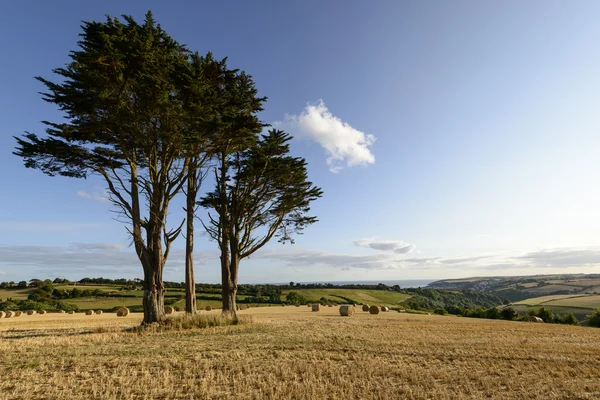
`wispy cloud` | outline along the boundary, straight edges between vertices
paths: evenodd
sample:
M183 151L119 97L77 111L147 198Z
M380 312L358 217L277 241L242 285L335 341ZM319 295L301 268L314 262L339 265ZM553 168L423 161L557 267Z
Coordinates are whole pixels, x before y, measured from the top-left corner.
M94 187L91 192L89 192L85 190L80 190L76 192L76 195L82 198L91 200L100 201L106 202L109 201L109 195L106 189L105 189L98 187Z
M331 113L321 99L317 104L308 104L300 115L290 114L285 114L284 120L273 123L274 126L288 131L297 137L305 137L317 142L325 149L327 156L327 163L331 171L335 173L339 172L346 166L351 167L372 164L376 161L370 149L376 139L372 134L367 134L354 128Z
M548 249L530 252L520 256L514 257L514 259L528 261L539 265L556 267L575 266L587 266L600 264L600 248L594 247L587 247L585 248L560 248Z
M305 267L326 266L336 268L352 268L373 270L377 270L395 268L395 263L393 263L395 256L392 254L381 253L369 255L343 254L329 252L325 251L280 249L282 250L274 250L258 252L253 258L266 259L282 262L290 266L297 267Z
M396 240L377 240L374 238L365 238L353 241L354 245L361 247L369 248L377 250L392 251L397 254L407 254L412 252L416 247L415 245L407 243L402 241Z
M448 264L458 264L469 263L477 261L488 258L492 257L488 255L484 255L486 256L477 256L461 258L447 259L441 260L441 263Z

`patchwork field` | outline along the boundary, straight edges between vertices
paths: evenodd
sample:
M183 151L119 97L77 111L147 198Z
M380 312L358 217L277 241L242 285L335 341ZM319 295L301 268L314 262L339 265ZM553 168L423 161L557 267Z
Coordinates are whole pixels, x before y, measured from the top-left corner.
M521 313L526 313L533 308L538 308L542 306L553 311L556 314L560 314L573 313L577 319L581 321L585 319L586 315L592 314L593 310L600 307L600 295L576 294L570 295L553 295L530 298L519 302L513 303L512 307L517 311Z
M139 324L141 317L137 313L119 320L113 313L92 316L56 314L38 315L0 320L0 399L228 399L539 399L591 399L600 397L600 329L557 325L393 313L371 315L359 311L353 317L339 317L336 308L327 308L315 314L307 307L262 307L243 311L241 315L250 315L255 322L244 325L175 332L136 334L122 330Z

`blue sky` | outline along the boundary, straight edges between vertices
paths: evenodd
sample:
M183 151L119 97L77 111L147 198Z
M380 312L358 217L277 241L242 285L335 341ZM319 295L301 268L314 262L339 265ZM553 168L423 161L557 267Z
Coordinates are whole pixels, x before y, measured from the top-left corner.
M241 265L241 282L260 282L419 279L568 272L597 272L600 261L600 158L597 154L600 141L600 24L599 2L505 1L402 2L398 1L209 2L43 2L21 1L0 4L0 106L1 112L0 171L3 189L0 196L0 281L61 276L76 279L86 276L141 277L142 270L131 250L124 227L113 219L100 179L74 180L50 177L24 168L20 159L11 154L15 144L13 137L27 131L42 133L41 120L60 120L61 114L37 94L43 89L33 76L52 77L51 70L68 62L68 52L75 48L81 20L102 20L105 15L131 14L140 21L148 8L173 37L191 49L229 57L229 65L253 74L261 95L269 96L261 119L294 133L293 152L308 159L310 178L324 190L324 197L314 204L313 211L321 220L289 247L273 243ZM219 282L217 247L199 232L196 240L197 281ZM183 281L183 244L179 242L165 269L166 280ZM173 207L172 224L180 218L179 207Z

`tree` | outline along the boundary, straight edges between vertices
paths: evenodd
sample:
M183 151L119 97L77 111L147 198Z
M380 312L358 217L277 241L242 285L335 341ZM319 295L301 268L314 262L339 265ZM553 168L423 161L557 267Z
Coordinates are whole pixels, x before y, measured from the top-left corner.
M586 321L588 326L593 327L600 327L600 308L596 308L592 314L590 315L586 315Z
M143 24L136 23L131 16L123 16L124 22L108 16L105 22L83 22L79 49L70 53L71 60L65 67L53 70L62 79L59 84L37 76L49 91L43 94L43 99L58 106L65 113L66 122L54 123L45 121L47 137L41 138L30 132L16 139L18 145L14 154L23 158L26 167L39 169L48 175L84 178L92 174L102 177L107 185L112 203L116 206L120 220L125 222L144 272L143 323L160 322L164 317L164 287L162 274L172 243L180 233L183 223L178 228L167 230L167 215L170 202L180 189L185 177L185 166L180 155L185 118L178 84L188 71L188 52L162 29L148 12Z
M301 234L305 227L317 221L316 217L306 215L310 210L310 203L323 195L321 189L313 185L307 178L306 161L289 155L289 143L291 136L280 130L272 129L266 134L261 135L246 150L231 152L229 157L221 159L219 174L215 168L216 188L201 199L201 205L215 212L216 216L209 214L209 221L204 226L211 238L218 241L221 251L223 290L223 311L231 313L237 319L236 306L237 280L240 260L250 256L276 236L281 243L292 242L294 234Z
M219 109L218 89L223 83L226 72L226 60L216 61L210 52L203 58L196 52L190 59L189 68L189 75L182 96L187 118L186 137L184 154L187 167L186 182L184 189L186 204L184 208L186 215L186 251L185 284L186 313L193 314L197 312L196 301L196 292L193 263L194 233L194 222L196 214L198 195L205 173L204 165L212 155L210 151L210 139L215 129L215 123L218 119Z

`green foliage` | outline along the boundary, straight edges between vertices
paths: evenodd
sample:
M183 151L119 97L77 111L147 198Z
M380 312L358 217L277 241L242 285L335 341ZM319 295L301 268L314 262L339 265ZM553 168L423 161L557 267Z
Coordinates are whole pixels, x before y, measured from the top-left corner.
M573 313L569 313L561 316L555 316L555 322L557 323L571 325L580 325L580 323L574 315Z
M513 320L518 317L518 315L516 311L511 307L505 307L500 311L501 317L502 319L507 320Z
M600 308L598 308L594 310L593 314L586 316L586 322L588 326L593 327L599 327L600 329Z
M440 315L447 315L448 313L445 309L441 308L438 308L434 310L434 313Z
M459 314L463 309L467 308L474 309L478 307L484 307L486 308L502 304L502 299L495 295L483 292L468 290L444 290L413 288L408 288L401 291L402 293L411 294L410 299L400 305L416 310L425 309L431 310L438 308L443 308L453 314Z
M307 304L307 300L306 297L294 291L290 292L286 295L286 302L290 304L299 304L303 305Z

